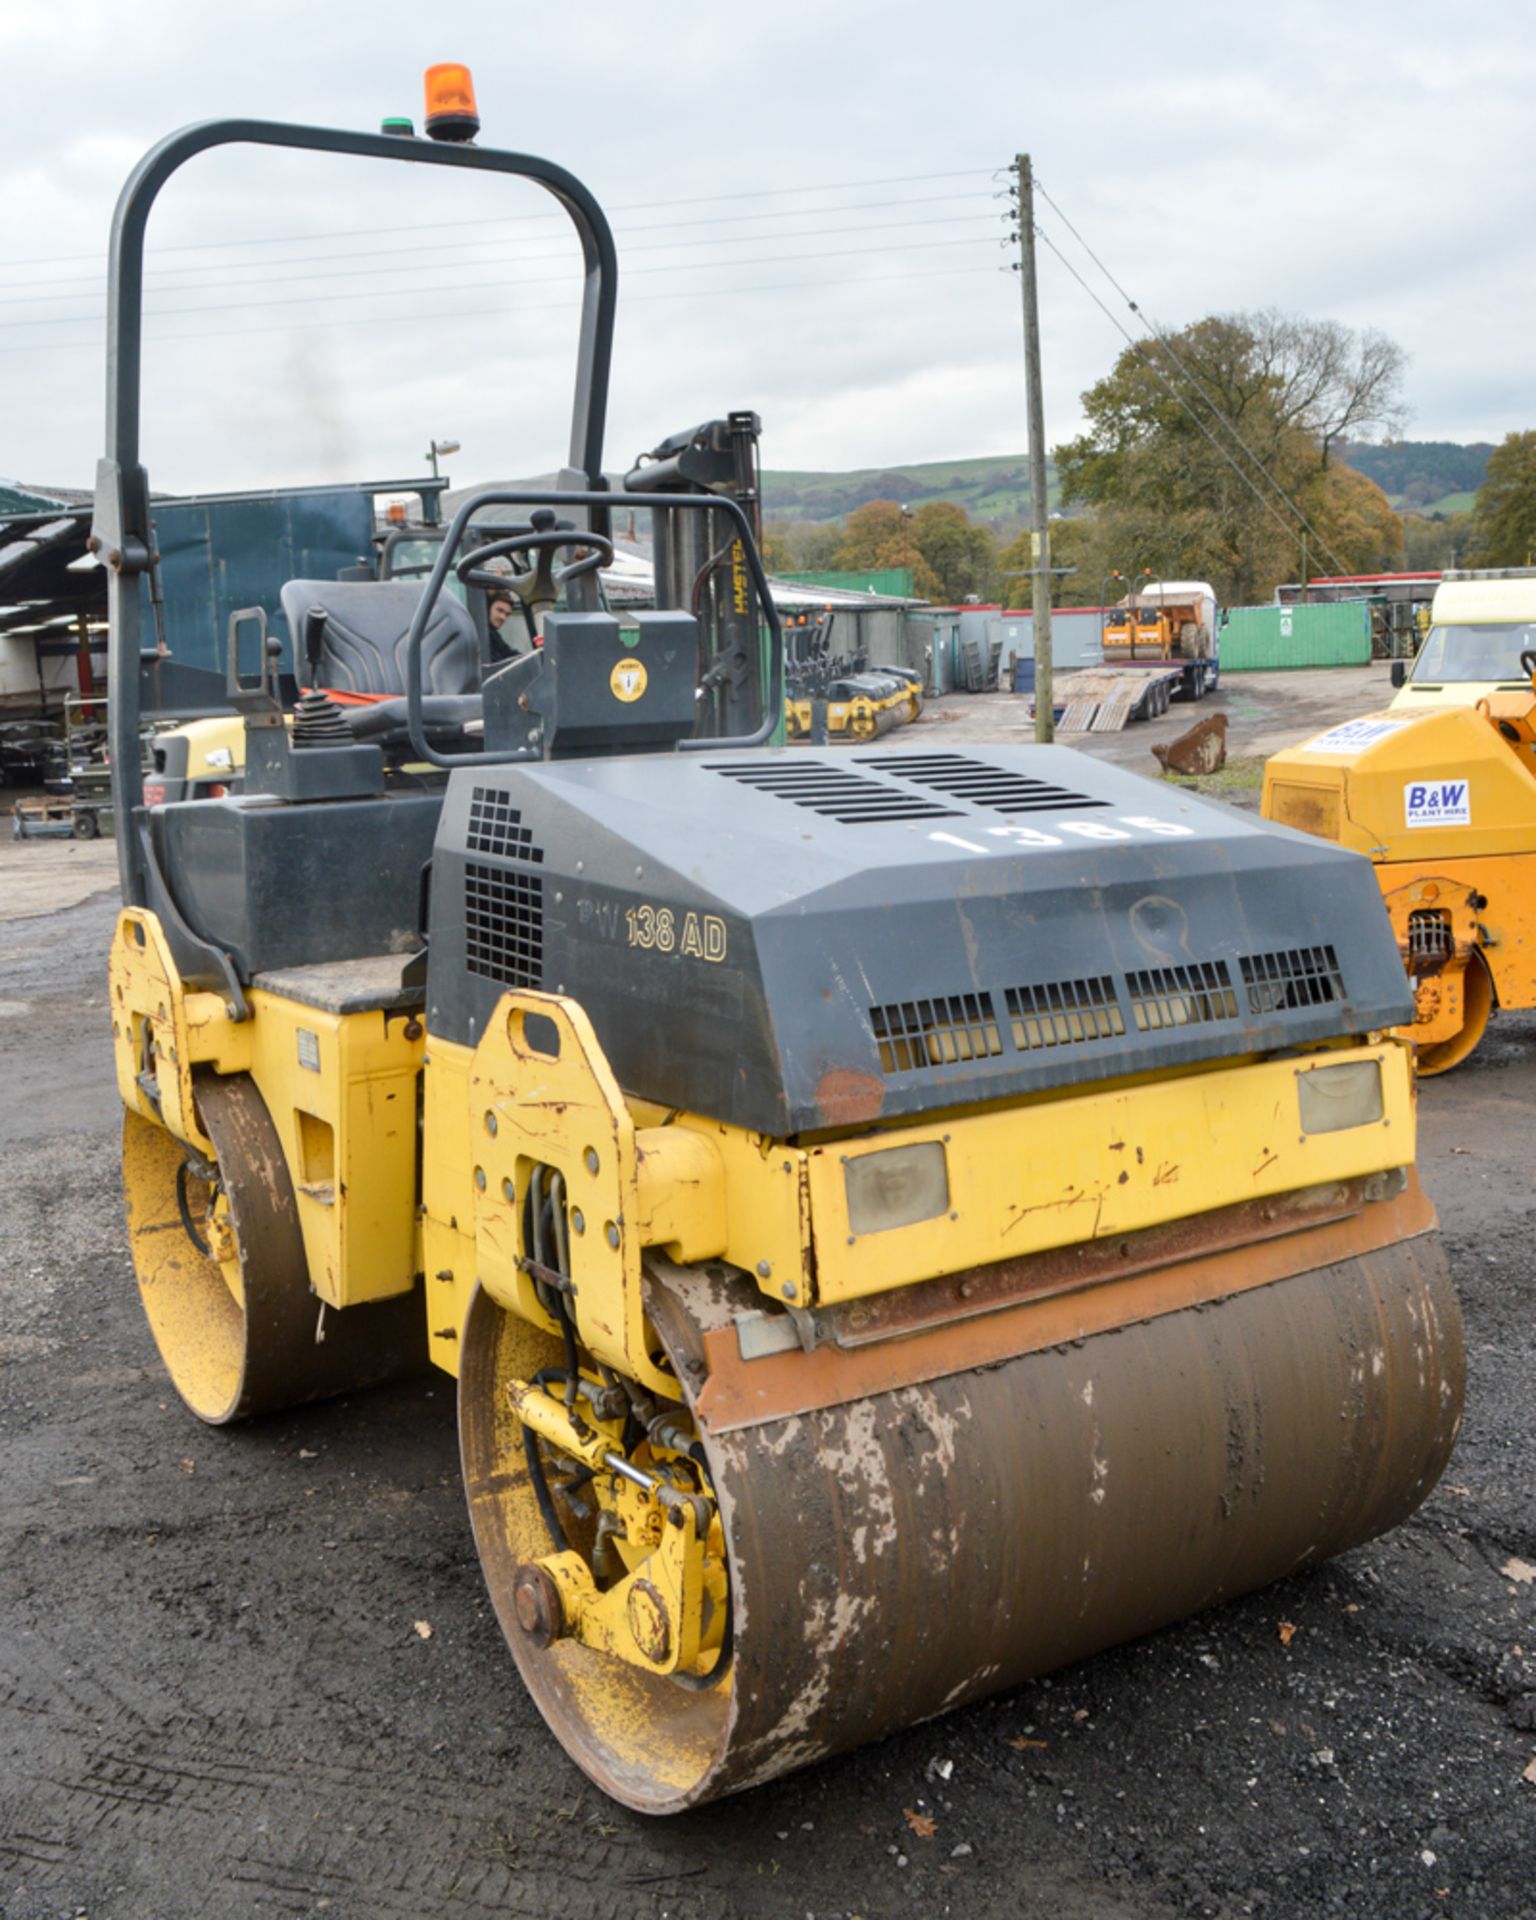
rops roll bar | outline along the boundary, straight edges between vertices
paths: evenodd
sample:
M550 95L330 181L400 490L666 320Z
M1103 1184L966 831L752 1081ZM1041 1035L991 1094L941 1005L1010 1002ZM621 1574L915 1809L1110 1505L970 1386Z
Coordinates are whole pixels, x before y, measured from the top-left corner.
M109 736L120 871L125 904L146 905L146 857L133 821L143 799L138 731L141 615L138 575L157 576L148 479L139 457L144 236L148 215L162 187L187 160L218 145L248 144L505 174L531 180L551 193L567 211L581 241L585 273L570 444L570 466L594 491L602 486L602 449L613 337L617 271L612 232L596 199L571 173L541 158L462 144L232 118L195 124L166 138L144 156L124 186L114 216L109 257L106 454L98 465L93 540L109 572Z

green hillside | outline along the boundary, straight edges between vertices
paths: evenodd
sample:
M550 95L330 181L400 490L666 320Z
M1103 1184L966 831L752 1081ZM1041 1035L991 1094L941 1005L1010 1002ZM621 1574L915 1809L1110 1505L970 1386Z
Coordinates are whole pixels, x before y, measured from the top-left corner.
M1461 443L1405 440L1381 445L1341 443L1337 450L1339 459L1379 485L1399 512L1426 514L1466 511L1485 478L1488 459L1494 449L1490 443Z
M972 518L1010 536L1026 523L1029 513L1027 458L1022 453L834 472L767 470L762 475L765 515L769 524L840 521L854 508L874 500L891 500L911 508L938 499L964 506ZM1398 511L1428 515L1466 510L1484 478L1492 445L1425 441L1402 441L1384 445L1341 442L1336 457L1378 484ZM1051 509L1061 507L1054 467L1047 465Z
M837 472L767 470L762 475L765 514L769 523L840 520L854 508L874 500L891 500L913 507L935 500L950 501L965 508L974 520L996 523L1000 530L1013 530L1024 523L1029 511L1027 457L1017 454ZM1051 506L1060 505L1053 470L1047 470Z
M1475 491L1461 491L1447 494L1422 506L1411 504L1404 499L1394 503L1401 513L1418 513L1428 516L1443 516L1455 513L1470 512L1475 504Z

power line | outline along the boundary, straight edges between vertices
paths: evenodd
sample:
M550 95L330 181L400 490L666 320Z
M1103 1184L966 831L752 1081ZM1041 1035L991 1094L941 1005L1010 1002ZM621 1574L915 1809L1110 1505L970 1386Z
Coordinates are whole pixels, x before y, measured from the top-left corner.
M967 168L907 176L893 176L664 200L617 204L606 210L614 213L734 202L824 192L847 191L869 187L995 175L995 168ZM451 226L498 224L472 219L453 221L436 221L305 234L289 234L239 240L171 244L151 250L157 255L174 252L205 251L215 247L253 246L422 231L435 231ZM9 262L11 266L62 264L73 260L100 259L99 249L91 252L39 257ZM565 214L551 213L518 217L523 220L564 219Z
M952 214L921 219L859 224L855 226L805 229L761 237L771 242L808 238L835 237L846 234L892 232L994 219L993 213L980 214ZM435 271L456 271L570 258L571 245L551 251L522 255L520 263L516 257L446 263ZM284 274L285 283L369 277L400 272L397 266L332 268L312 274ZM0 307L21 304L58 304L100 298L99 286L87 294L35 294L0 298ZM626 250L630 254L705 248L724 244L721 238L662 242L643 242ZM246 285L241 281L211 280L197 285L150 289L157 295L196 293ZM145 311L167 313L193 309L149 308ZM93 316L49 316L64 322ZM318 294L309 297L320 299L343 297ZM5 324L46 324L36 321ZM500 247L519 243L495 242ZM417 249L402 249L413 254ZM307 261L291 264L311 264Z
M1347 572L1347 566L1317 534L1306 513L1248 445L1235 425L1174 350L1168 335L1146 316L1145 312L1121 285L1058 206L1042 188L1042 194L1106 279L1116 290L1143 326L1159 343L1168 357L1201 396L1218 422L1223 425L1233 441L1291 510L1306 533L1314 539L1340 572Z
M457 289L439 287L387 291L367 290L329 295L305 295L255 301L241 301L148 310L145 318L166 318L186 315L362 300L370 301L456 293ZM982 235L963 239L813 251L777 256L773 264L828 258L846 258L893 252L909 253L958 247L997 244L990 236ZM630 278L661 273L698 272L745 267L759 267L765 264L759 257L726 261L712 260L691 266L673 264L630 269ZM0 331L14 331L29 328L103 324L105 316L100 314L0 322ZM476 289L574 283L567 275L532 278L521 277L477 283Z
M415 242L399 248L369 248L330 256L311 254L248 262L217 261L145 272L145 281L201 272L262 273L293 265L305 265L328 257L343 260L452 252L473 248L523 244L518 239L493 237L469 238L432 245ZM811 209L789 209L753 214L733 214L692 221L643 223L617 231L616 238L622 244L630 233L674 231L699 227L764 222L886 208L939 205L980 198L992 199L993 195L975 192L849 203ZM95 291L104 284L105 274L67 276L63 281L24 281L17 284L28 288L71 284ZM241 243L208 243L208 250ZM556 216L528 216L541 224ZM34 300L55 297L47 294L20 296ZM411 228L380 229L398 234ZM512 225L519 223L508 221L491 224ZM6 303L15 303L16 296L10 296Z
M711 300L732 295L808 288L853 287L938 278L954 279L1001 271L990 266L973 268L937 268L910 273L876 274L837 279L822 275L804 280L630 295L625 305L646 304L670 299ZM355 321L350 318L251 328L225 328L146 336L146 348L185 342L267 336L283 339L296 332L355 327ZM482 317L516 318L525 314L551 312L571 313L572 301L553 301L523 306L499 305L455 310L454 319ZM22 346L0 347L0 355L29 354L57 351L80 352L88 343L79 341L31 342ZM439 316L428 313L397 317L397 325L416 320L433 321Z
M1293 530L1270 501L1215 437L1163 371L1148 358L1141 344L1090 286L1037 222L1035 226L1036 237L1050 250L1121 334L1141 362L1163 385L1221 457L1281 528L1289 540Z
M1109 270L1053 199L1036 181L1040 193L1147 332L1155 338L1169 359L1205 402L1213 416L1267 484L1292 512L1304 533L1314 540L1339 573L1347 573L1349 568L1316 531L1305 511L1247 443L1238 429L1176 352L1164 331L1147 318L1143 310Z

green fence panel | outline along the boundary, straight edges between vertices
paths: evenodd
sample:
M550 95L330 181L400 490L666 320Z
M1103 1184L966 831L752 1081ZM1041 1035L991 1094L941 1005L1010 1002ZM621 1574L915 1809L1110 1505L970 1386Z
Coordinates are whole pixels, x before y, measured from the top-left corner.
M1220 633L1220 662L1222 672L1368 664L1371 658L1371 624L1369 603L1364 600L1334 603L1313 603L1228 609Z
M778 574L777 579L812 586L871 593L908 600L915 598L913 569L900 567L855 571L797 571Z

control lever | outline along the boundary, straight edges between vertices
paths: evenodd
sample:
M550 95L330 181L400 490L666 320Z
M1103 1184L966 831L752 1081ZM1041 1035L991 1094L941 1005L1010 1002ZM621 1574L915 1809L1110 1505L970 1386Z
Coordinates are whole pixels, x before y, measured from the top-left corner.
M265 610L258 606L232 611L228 622L226 696L231 707L245 716L247 727L282 727L284 723L279 687L279 666L282 642L269 636ZM242 626L250 624L257 627L257 673L254 681L247 681L241 674L240 637Z

